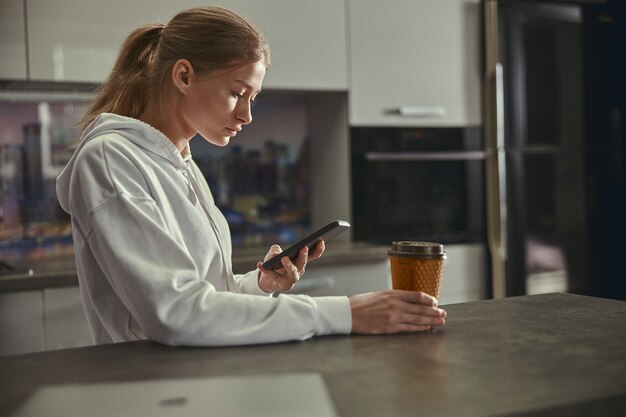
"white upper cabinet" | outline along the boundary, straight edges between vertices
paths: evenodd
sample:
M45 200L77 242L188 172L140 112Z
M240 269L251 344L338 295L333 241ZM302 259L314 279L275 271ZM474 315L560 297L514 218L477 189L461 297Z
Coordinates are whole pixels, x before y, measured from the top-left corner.
M25 39L25 30L24 7L22 0L0 0L0 79L12 79L25 80L27 76L26 44Z
M153 7L147 7L135 1L112 0L102 1L62 0L28 0L27 5L30 73L31 80L86 82L99 82L104 80L112 68L119 46L132 29L144 23L159 19L158 14Z
M120 45L131 30L143 24L157 21L165 23L178 11L204 3L185 0L176 1L168 0L110 0L99 2L79 0L28 0L27 5L30 69L32 80L46 80L80 82L101 82L110 72ZM345 8L342 0L291 1L275 0L254 1L238 0L211 2L237 12L251 21L265 33L269 41L272 52L273 65L266 77L264 88L347 90L345 26Z
M248 18L261 29L268 39L272 55L272 65L266 76L263 88L322 90L347 90L345 9L344 0L229 0L218 2L223 6L231 9Z
M454 126L481 125L480 26L480 0L396 0L386 3L380 0L347 0L349 19L350 83L349 112L350 124L354 126Z

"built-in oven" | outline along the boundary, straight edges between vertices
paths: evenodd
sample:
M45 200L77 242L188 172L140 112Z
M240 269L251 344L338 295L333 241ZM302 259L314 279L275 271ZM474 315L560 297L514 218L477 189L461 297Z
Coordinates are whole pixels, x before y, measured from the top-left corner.
M482 242L486 240L485 223L484 156L481 128L378 128L354 127L351 131L352 177L354 240L386 244L399 239L435 241L447 244Z
M446 303L467 301L489 297L488 255L486 233L484 149L481 129L475 127L453 128L414 128L352 127L350 133L351 149L353 232L354 240L390 245L392 241L405 240L432 241L444 244L448 253L440 302Z

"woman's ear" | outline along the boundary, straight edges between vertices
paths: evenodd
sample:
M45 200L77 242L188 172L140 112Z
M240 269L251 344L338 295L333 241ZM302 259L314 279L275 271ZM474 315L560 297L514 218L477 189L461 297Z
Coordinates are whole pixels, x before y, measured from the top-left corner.
M193 68L191 64L187 59L181 59L176 61L172 68L171 75L173 84L177 90L181 92L183 95L187 95L191 82L194 72Z

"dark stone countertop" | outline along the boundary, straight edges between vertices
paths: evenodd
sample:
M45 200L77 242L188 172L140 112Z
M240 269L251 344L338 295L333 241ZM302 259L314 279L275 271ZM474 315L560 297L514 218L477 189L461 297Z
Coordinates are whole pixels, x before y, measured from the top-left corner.
M0 292L23 291L78 285L74 256L67 256L33 261L18 261L14 263L22 269L32 269L32 274L21 272L0 275ZM383 261L387 259L387 247L358 242L354 243L337 241L328 243L324 255L310 264L307 268L312 268L330 265L339 265L360 264ZM262 259L270 247L250 247L233 249L233 272L238 273L244 273L255 268L257 261Z
M626 302L566 294L545 294L475 302L447 306L448 322L444 329L426 333L371 336L333 336L316 338L303 342L237 347L203 348L168 347L147 341L116 344L5 357L0 359L0 416L10 416L39 388L50 385L132 381L178 378L313 372L321 374L339 416L379 417L408 416L622 416L626 406Z

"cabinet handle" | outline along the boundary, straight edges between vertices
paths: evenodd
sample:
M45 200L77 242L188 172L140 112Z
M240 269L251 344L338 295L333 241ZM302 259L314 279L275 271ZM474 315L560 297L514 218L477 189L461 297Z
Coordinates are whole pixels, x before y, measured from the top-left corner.
M392 112L402 117L440 117L445 116L446 112L445 107L439 106L401 106Z
M365 157L366 161L383 162L406 161L450 161L454 160L458 161L471 160L481 160L486 158L486 151L462 151L460 152L366 152Z

